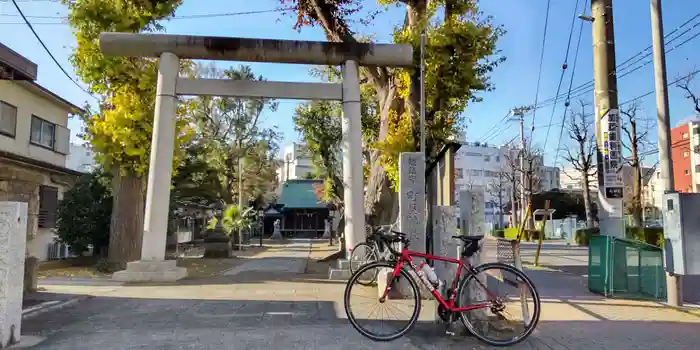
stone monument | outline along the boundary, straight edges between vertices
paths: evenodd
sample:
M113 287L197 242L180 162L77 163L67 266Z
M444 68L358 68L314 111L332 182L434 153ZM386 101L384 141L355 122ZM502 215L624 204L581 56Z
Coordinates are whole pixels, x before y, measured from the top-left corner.
M276 219L274 222L273 227L274 227L272 236L270 237L273 239L283 239L283 236L281 235L280 226L280 219Z
M397 230L406 234L410 242L410 250L420 252L426 252L425 213L425 205L426 201L425 192L425 186L426 182L425 175L425 158L422 152L404 152L399 155L399 224ZM391 275L392 271L380 271L381 281L378 286L386 285ZM398 286L398 293L407 297L408 285L400 282ZM429 292L419 281L422 297L431 297ZM415 274L410 268L408 273ZM414 263L420 265L420 260ZM413 276L418 280L417 276Z
M6 348L20 341L22 318L23 287L24 281L24 264L26 247L28 207L27 203L19 202L0 202L0 348Z
M452 238L452 236L459 235L476 236L485 234L485 219L484 214L485 196L483 188L475 186L471 189L459 191L459 207L447 206L433 206L433 212L434 238L436 250L441 255L461 258L462 242ZM457 265L440 262L435 262L435 272L441 280L446 280L448 285L454 278L456 271ZM485 299L479 299L484 292L482 288L474 288L468 299L462 301L467 303ZM471 257L469 261L472 266L481 265L484 252L480 251ZM451 332L462 334L467 330L459 325L456 327L451 325ZM487 317L481 313L472 312L478 317ZM456 228L459 219L460 229ZM483 239L479 246L484 247ZM436 320L440 318L436 314Z
M425 185L426 181L425 176L425 156L420 152L406 152L399 155L399 224L398 231L402 232L408 235L410 241L411 250L419 252L426 252L425 216Z

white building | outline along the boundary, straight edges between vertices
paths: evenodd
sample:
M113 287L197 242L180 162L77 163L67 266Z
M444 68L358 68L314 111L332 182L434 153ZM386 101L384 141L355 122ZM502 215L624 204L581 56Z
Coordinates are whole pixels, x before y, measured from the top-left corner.
M296 143L294 143L285 147L282 153L282 165L278 168L277 173L280 184L288 180L299 179L304 177L308 173L314 173L315 169L311 159L305 149L304 145Z
M44 261L48 258L49 248L55 237L53 231L56 221L58 203L64 191L72 186L82 173L66 168L66 156L69 152L70 131L67 127L69 115L79 113L83 110L35 82L37 69L35 64L8 48L0 44L0 93L0 201L28 202L27 254Z
M508 180L513 173L511 166L511 160L518 162L519 150L508 146L498 146L475 142L463 142L455 157L455 177L456 191L472 188L481 188L485 190L485 215L487 221L499 226L499 215L501 219L501 225L508 221L504 214L511 211L507 208L501 208L510 202L512 193L512 183ZM558 168L543 165L543 157L539 156L534 161L535 169L535 192L546 191L559 187L560 177ZM516 172L516 186L520 186L519 172Z
M660 208L661 206L661 197L663 193L663 188L659 182L660 173L652 168L643 166L642 169L642 192L643 200L646 204ZM560 184L562 191L582 192L584 187L581 172L572 168L562 169ZM632 167L628 165L622 165L621 175L624 186L623 198L623 202L629 202L633 193L633 188L634 172ZM589 177L591 195L593 200L597 202L598 181L596 176L593 175Z
M70 143L70 152L67 156L66 161L66 166L70 169L82 172L88 173L92 171L96 166L96 161L93 152L87 144L78 144Z

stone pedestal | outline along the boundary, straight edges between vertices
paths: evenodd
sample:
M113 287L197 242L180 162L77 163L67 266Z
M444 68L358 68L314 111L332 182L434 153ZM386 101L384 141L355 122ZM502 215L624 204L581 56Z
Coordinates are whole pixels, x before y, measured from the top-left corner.
M202 240L202 245L204 249L204 257L209 258L228 258L230 254L231 247L230 246L230 238L223 232L223 228L218 223L215 228L208 232L207 236Z
M177 267L175 260L140 260L127 263L127 268L122 271L115 272L112 277L113 280L123 282L169 282L179 280L187 276L187 268Z
M19 342L21 332L25 253L26 246L28 209L27 203L15 202L0 202L0 348L5 348Z

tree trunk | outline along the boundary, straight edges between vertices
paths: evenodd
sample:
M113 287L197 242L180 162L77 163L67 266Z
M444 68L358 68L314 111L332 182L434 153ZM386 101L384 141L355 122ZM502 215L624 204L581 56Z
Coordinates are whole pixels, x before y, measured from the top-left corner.
M534 182L533 175L532 171L528 171L527 176L527 190L526 195L527 203L532 203L532 199L534 187L533 181ZM527 220L526 228L529 230L534 230L535 228L534 211L537 209L530 207L531 212ZM529 168L532 168L531 164Z
M516 202L516 188L517 184L515 180L515 176L514 174L512 178L511 199L511 227L519 227L517 214L518 210Z
M642 227L643 223L643 210L641 188L641 184L642 178L641 173L640 164L634 167L633 194L633 204L632 209L633 227Z
M584 205L586 216L586 228L594 228L594 220L592 206L590 191L590 181L588 171L582 171L581 174L584 183L583 185L584 189L583 193Z
M138 260L141 258L141 251L143 234L144 212L145 200L144 196L145 184L142 177L131 175L122 175L118 170L113 173L113 208L110 226L110 236L108 256L108 260L112 263L116 264L120 268L124 268L127 262Z
M393 223L396 219L397 213L393 213L398 201L398 197L391 187L390 181L382 164L379 159L379 150L372 150L370 154L371 164L370 173L365 193L365 210L366 222L371 225L381 225ZM377 97L379 101L380 115L380 121L378 139L380 141L386 140L389 132L389 110L398 108L399 102L397 96L395 87L391 87L383 82L374 81L374 85L377 92Z

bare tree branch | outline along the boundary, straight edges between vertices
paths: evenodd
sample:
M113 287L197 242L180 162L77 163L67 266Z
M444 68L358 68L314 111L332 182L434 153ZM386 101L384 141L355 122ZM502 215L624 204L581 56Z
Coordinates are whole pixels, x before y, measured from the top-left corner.
M691 86L696 73L692 73L687 74L684 79L683 79L675 85L685 92L685 97L689 100L694 104L694 108L697 115L700 115L700 96L693 92Z

